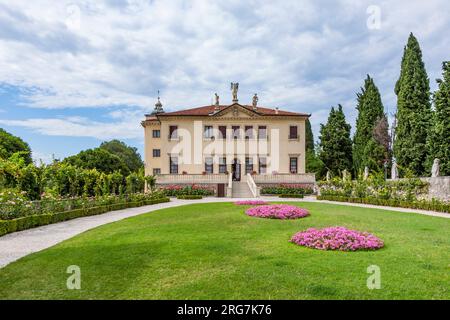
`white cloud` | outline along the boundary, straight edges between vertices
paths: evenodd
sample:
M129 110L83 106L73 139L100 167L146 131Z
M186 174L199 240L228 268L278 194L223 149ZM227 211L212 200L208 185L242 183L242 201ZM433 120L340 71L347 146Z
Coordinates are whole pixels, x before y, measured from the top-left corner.
M331 105L343 104L349 119L354 119L355 94L363 83L366 73L370 73L380 87L385 105L391 110L395 107L395 97L392 92L399 70L402 51L411 30L417 35L421 44L430 79L439 78L441 61L447 59L450 47L448 9L448 0L412 1L358 1L342 0L338 2L285 0L281 2L203 1L83 1L4 1L0 0L0 82L21 87L27 106L39 108L120 107L120 111L107 113L116 123L89 120L49 119L8 120L10 124L30 128L43 134L106 137L138 137L142 133L137 121L144 112L152 109L159 88L166 109L177 109L209 104L214 92L218 92L223 103L231 100L228 86L230 81L240 81L240 101L250 103L253 92L258 92L263 105L313 113L313 122L324 119ZM380 30L367 30L367 6L380 5L382 22ZM127 108L137 111L127 113Z
M143 130L140 126L140 118L129 119L118 122L104 122L92 121L88 119L79 117L67 117L65 118L36 118L24 120L4 120L0 119L0 124L4 125L21 127L33 130L43 135L56 136L87 137L92 137L103 140L113 139L119 137L123 139L132 138L142 138L143 134Z

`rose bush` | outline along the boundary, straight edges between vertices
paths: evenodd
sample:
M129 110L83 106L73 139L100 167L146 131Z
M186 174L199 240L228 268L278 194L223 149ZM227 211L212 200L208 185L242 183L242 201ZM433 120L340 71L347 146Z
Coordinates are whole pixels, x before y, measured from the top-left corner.
M384 245L383 241L370 233L347 229L344 227L330 227L322 229L309 228L305 231L299 232L292 237L290 241L298 245L321 250L336 250L345 251L368 250L376 250L382 248Z
M250 216L257 217L275 219L296 219L305 217L309 215L308 210L294 206L290 205L282 204L276 204L272 205L265 205L249 208L251 209L246 210L246 214Z

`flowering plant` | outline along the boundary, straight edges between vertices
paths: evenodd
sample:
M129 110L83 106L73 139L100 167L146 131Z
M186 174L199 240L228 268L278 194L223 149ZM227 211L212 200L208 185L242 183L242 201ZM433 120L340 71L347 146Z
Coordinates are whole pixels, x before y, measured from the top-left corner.
M266 205L255 207L249 208L251 209L246 210L246 214L250 216L257 217L275 219L293 219L302 218L308 216L309 214L308 210L294 206L283 204L276 204L274 205Z
M371 234L366 232L360 232L355 230L351 230L339 226L335 227L330 227L322 229L309 228L305 231L299 232L292 237L290 241L298 245L321 250L336 250L345 251L368 250L374 250L382 248L384 245L383 241Z
M265 201L261 200L240 200L242 201L237 201L233 203L236 205L264 205L269 204Z

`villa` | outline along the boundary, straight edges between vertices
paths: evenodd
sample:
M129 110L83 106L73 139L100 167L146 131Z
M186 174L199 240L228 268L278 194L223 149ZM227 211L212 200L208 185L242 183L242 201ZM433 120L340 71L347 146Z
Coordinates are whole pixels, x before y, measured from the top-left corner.
M305 169L305 121L311 114L286 111L275 108L259 107L257 93L253 97L251 105L240 104L237 97L238 83L232 83L232 104L219 104L219 97L216 93L215 104L172 112L164 112L159 96L153 112L145 116L145 120L141 122L145 132L145 175L156 175L158 184L165 185L169 184L186 185L196 184L213 186L218 197L259 197L259 189L262 185L281 184L314 184L315 180L314 174L306 174Z

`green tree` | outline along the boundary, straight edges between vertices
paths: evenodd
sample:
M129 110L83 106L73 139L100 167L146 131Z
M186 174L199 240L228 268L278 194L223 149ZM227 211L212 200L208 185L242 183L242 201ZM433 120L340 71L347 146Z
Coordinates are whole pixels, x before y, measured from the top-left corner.
M425 171L425 164L427 157L427 151L426 144L432 113L430 101L430 94L429 81L422 58L422 53L418 41L411 32L404 52L402 60L400 76L395 87L395 92L397 96L397 124L393 149L396 160L399 166L411 171L416 175L422 175Z
M344 113L341 105L340 104L336 110L332 107L326 125L321 124L320 134L319 157L324 164L325 168L334 174L339 174L345 169L350 170L352 167L352 143L350 135L351 126L346 121Z
M21 154L27 164L32 163L31 152L29 145L20 138L11 134L4 130L5 129L0 128L0 157L6 159L7 159L17 152L21 152Z
M361 92L357 94L357 106L358 116L356 120L356 128L353 143L353 162L355 173L361 172L367 166L372 170L378 171L382 168L388 152L384 145L380 144L374 136L374 131L378 121L382 121L386 118L384 114L384 109L379 91L372 78L368 74Z
M315 150L314 138L311 126L309 119L307 119L305 123L305 148L306 154L305 158L306 164L306 172L311 173L315 173L317 178L323 177L325 173L324 170L324 165L322 161L317 157Z
M427 164L428 173L431 168L433 162L435 158L440 159L440 175L450 175L450 61L445 62L443 62L443 79L438 79L438 89L434 94L434 104L435 110L432 121L432 126L430 129L427 145L429 153Z
M82 151L78 154L64 159L62 163L67 163L80 168L91 169L95 169L101 172L107 173L111 173L115 171L121 171L123 175L128 175L130 171L124 161L119 157L102 148L97 148L95 149L90 149Z
M307 119L305 123L305 145L306 151L313 151L314 153L314 139L310 121Z
M130 172L135 172L142 168L143 168L143 162L140 155L137 150L137 148L128 146L125 143L118 140L112 140L108 142L103 142L100 146L100 148L104 149L117 156L126 164Z

